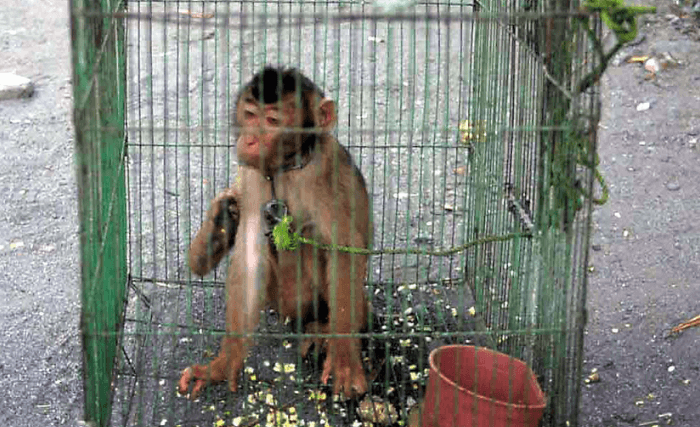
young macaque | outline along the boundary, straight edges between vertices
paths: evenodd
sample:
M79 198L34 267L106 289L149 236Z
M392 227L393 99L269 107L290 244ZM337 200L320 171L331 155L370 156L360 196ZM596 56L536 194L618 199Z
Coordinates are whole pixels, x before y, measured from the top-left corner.
M331 134L337 119L335 106L313 82L296 70L267 67L251 79L240 92L236 103L235 120L240 129L236 145L239 168L236 184L216 197L200 230L190 246L189 257L190 268L201 276L215 267L232 246L233 250L226 280L226 336L222 339L220 353L207 365L194 365L184 370L179 383L179 393L186 394L194 382L190 395L193 400L207 384L227 380L230 390L236 391L238 377L251 342L249 335L258 326L260 310L267 304L278 311L282 317L300 318L308 333L333 334L302 343L302 352L306 352L313 343L323 345L327 352L320 379L325 385L332 376L334 393L353 398L366 392L367 382L361 360L360 338L347 335L366 330L369 308L363 285L367 268L367 256L332 250L323 250L304 243L294 250L276 250L270 239L270 230L285 213L293 218L292 227L300 235L324 244L368 248L371 238L369 199L364 179L348 153Z

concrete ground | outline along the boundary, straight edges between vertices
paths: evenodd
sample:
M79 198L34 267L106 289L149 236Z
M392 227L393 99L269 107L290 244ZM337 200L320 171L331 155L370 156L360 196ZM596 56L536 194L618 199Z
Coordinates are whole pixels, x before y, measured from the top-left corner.
M0 101L0 219L0 326L0 390L0 424L9 426L74 425L81 418L82 405L81 354L78 330L79 300L79 268L76 188L73 167L72 95L68 17L68 2L63 0L4 1L0 30L0 71L11 72L31 78L37 88L32 99Z
M599 143L601 170L610 185L610 201L595 211L591 258L594 270L589 276L588 319L584 366L588 374L595 368L602 380L584 387L580 421L582 426L636 426L653 425L700 426L700 359L696 356L700 343L700 328L689 329L674 337L668 335L673 326L700 314L700 228L695 224L700 210L700 153L696 144L700 136L700 22L688 17L679 20L674 3L642 1L659 7L659 14L641 19L640 36L634 46L626 47L603 78L603 116L600 124ZM626 62L633 56L649 55L664 58L667 53L679 64L659 72L653 79L641 64Z
M625 54L669 53L681 63L647 80L641 65L622 62L611 68L604 79L604 112L600 135L601 169L611 187L610 202L596 211L589 293L589 322L586 339L585 370L598 369L601 380L583 388L580 424L584 426L698 425L700 418L700 359L696 356L700 343L700 328L688 330L675 337L667 337L672 326L700 313L700 229L694 224L700 210L700 153L696 147L700 132L700 47L697 22L672 17L671 2L662 0L660 14L646 20L640 31L645 37L638 45L625 49ZM0 424L8 426L76 425L82 416L81 352L78 331L79 297L76 187L73 170L68 2L64 0L5 0L0 25L0 69L29 77L36 82L36 93L31 99L0 101L0 217L0 323L2 327L0 338ZM638 105L649 102L649 109L638 111Z

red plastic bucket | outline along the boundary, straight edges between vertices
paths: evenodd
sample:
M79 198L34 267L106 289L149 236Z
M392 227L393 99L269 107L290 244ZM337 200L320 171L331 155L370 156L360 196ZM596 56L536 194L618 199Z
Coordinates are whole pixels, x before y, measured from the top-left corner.
M546 403L545 396L540 387L533 372L523 361L489 349L463 345L442 346L432 351L429 358L430 369L422 416L422 427L536 427L542 417Z

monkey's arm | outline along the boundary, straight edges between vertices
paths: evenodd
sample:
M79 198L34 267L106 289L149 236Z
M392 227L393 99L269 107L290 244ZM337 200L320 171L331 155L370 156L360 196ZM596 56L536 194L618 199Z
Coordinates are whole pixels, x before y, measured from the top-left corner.
M189 250L189 266L195 274L203 276L215 268L234 243L240 217L240 189L235 185L224 190L213 199L205 219L195 237L192 241Z

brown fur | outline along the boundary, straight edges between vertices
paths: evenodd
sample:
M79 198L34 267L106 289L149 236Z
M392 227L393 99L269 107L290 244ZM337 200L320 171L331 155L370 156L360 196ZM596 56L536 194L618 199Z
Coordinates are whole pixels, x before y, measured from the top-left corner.
M209 365L195 365L183 371L178 390L185 394L194 380L193 399L207 383L227 380L232 391L237 389L237 378L251 342L240 335L252 332L257 325L259 312L264 304L270 305L284 317L310 319L306 329L310 333L348 334L360 332L366 328L368 305L363 286L367 268L367 257L335 251L316 250L311 245L302 245L295 251L273 251L266 237L261 240L261 206L272 198L271 183L263 174L270 174L274 183L276 197L286 202L296 230L303 236L327 244L367 248L371 239L369 199L363 178L345 149L327 132L317 138L313 151L303 168L276 171L269 166L278 162L272 158L239 167L238 184L216 197L200 230L191 245L189 255L190 266L195 273L203 275L212 269L227 251L231 229L236 236L226 282L227 301L226 322L228 335L223 339L219 355ZM301 351L306 353L312 343L325 346L328 352L321 379L325 384L332 375L335 392L350 396L363 393L368 389L361 361L360 339L353 337L331 337L303 342ZM254 154L271 156L299 145L299 138L278 133L272 140L266 134L258 135L260 147L272 141L277 145L271 150ZM331 129L335 119L335 108L317 95L304 93L318 98L318 110L304 112L325 129ZM220 200L234 201L233 218L238 219L237 228L217 228L215 218L224 214ZM320 304L326 304L328 312L327 318L313 318L314 308ZM239 160L244 157L246 132L238 140ZM293 114L292 125L299 122L298 114Z
M240 208L238 201L240 194L240 185L235 185L218 194L212 201L205 219L190 246L189 253L189 266L194 273L203 276L213 269L221 260L231 247L230 242L234 240L240 217ZM227 207L230 214L227 218L227 211Z

